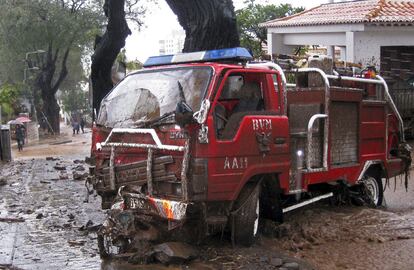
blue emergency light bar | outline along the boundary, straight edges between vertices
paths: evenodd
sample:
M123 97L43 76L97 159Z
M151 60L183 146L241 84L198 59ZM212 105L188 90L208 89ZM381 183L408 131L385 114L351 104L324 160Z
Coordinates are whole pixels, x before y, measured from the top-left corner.
M182 53L174 55L153 56L148 58L148 59L143 66L146 67L165 65L174 64L196 62L235 61L233 62L253 60L252 56L246 48L238 47L235 48L221 49L205 51L186 53Z

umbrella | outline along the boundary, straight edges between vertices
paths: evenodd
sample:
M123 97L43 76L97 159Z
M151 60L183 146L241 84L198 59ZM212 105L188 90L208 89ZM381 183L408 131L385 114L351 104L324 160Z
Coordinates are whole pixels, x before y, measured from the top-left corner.
M12 125L22 125L24 124L16 119L14 120L12 120L7 123L7 124Z
M31 121L28 117L24 116L23 116L16 118L16 120L22 123L31 122Z

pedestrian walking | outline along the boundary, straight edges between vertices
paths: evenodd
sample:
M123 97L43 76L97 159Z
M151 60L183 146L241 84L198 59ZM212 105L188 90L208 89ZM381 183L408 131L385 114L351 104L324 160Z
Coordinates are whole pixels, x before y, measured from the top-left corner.
M82 133L86 133L84 131L85 122L83 118L84 117L81 117L80 122L80 126Z
M79 123L75 120L73 120L72 123L73 135L77 134L75 133L79 134Z
M15 130L17 145L18 143L18 150L19 152L23 150L23 148L25 137L25 129L23 125L19 124L17 124L16 127L16 132Z

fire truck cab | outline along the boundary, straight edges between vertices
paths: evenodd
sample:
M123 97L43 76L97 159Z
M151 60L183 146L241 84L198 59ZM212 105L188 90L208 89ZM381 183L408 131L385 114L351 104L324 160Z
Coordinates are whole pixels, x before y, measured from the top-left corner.
M235 243L250 245L256 237L260 216L281 221L285 212L321 199L338 196L345 189L371 205L381 205L383 197L383 178L388 178L407 172L411 160L405 143L401 118L390 97L385 81L379 76L369 79L327 75L320 69L308 68L285 72L274 63L248 63L252 58L245 48L226 49L149 58L143 70L130 74L104 98L93 131L92 156L94 161L91 182L102 197L102 208L115 208L131 212L141 223L140 215L155 217L164 221L170 230L179 228L189 221L196 220L205 233L218 228L229 228Z

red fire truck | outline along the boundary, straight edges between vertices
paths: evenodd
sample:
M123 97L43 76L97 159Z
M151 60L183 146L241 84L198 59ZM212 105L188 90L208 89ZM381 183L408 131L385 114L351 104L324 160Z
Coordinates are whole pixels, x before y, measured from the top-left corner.
M329 75L316 68L299 69L285 73L274 63L247 63L252 58L244 48L227 49L154 57L146 62L143 70L128 75L103 99L93 131L92 158L94 162L92 182L102 200L103 209L112 208L117 214L104 224L100 233L111 240L113 245L131 246L137 230L148 230L154 219L168 230L178 230L189 223L205 233L220 229L229 230L235 243L250 245L256 237L260 216L282 221L283 213L327 197L341 198L347 194L374 206L381 205L383 198L383 180L406 172L411 161L408 147L405 143L402 120L389 94L385 81L379 76L368 79ZM115 225L117 217L121 225Z

